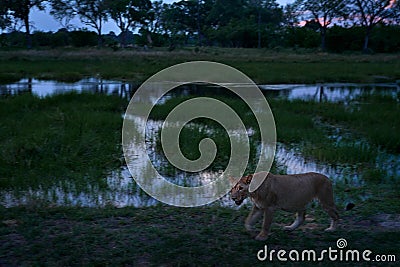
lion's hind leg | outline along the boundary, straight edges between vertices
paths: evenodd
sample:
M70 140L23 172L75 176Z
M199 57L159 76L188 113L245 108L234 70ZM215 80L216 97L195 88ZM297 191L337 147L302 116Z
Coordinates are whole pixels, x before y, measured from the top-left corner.
M325 231L332 231L336 230L339 218L339 214L336 208L336 206L334 202L333 191L331 183L330 182L325 184L324 189L319 192L318 199L323 208L328 214L331 218L331 223L329 228L325 229Z
M339 218L339 216L335 206L325 207L322 205L324 210L326 211L331 218L331 220L330 227L326 228L325 231L331 232L329 231L334 231L336 230Z
M290 226L286 226L285 225L284 230L288 231L292 231L296 229L301 225L304 223L305 219L305 212L304 210L302 211L298 211L297 214L296 219Z

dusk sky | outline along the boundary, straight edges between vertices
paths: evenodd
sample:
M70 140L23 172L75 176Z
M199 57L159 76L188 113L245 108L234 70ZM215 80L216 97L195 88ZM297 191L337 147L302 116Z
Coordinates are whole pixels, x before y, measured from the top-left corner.
M51 16L47 12L43 12L36 10L32 10L31 17L32 25L36 31L57 31L61 27L59 23ZM119 32L118 28L115 26L114 22L110 21L104 24L103 33L107 33L113 31L118 34ZM71 20L71 24L78 28L85 27L78 19ZM288 3L294 2L294 0L277 0L278 4L284 5ZM168 3L175 2L174 0L165 0L162 2Z

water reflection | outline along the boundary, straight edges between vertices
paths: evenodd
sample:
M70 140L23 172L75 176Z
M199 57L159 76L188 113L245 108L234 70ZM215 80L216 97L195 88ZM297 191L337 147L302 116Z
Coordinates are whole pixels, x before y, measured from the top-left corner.
M106 80L99 78L89 78L73 83L67 83L55 81L46 81L30 78L23 79L16 83L0 85L0 95L3 96L18 95L26 93L30 93L41 97L74 91L77 92L85 92L106 94L115 95L128 100L130 99L138 87L138 83L116 81L110 80Z
M271 97L287 99L291 100L295 99L308 100L313 100L319 102L329 102L350 101L363 94L375 94L395 96L400 93L400 85L395 83L379 84L362 84L340 83L335 83L331 84L303 85L259 85L260 88L265 91L266 95Z
M342 181L345 179L349 181L354 185L359 185L363 182L360 179L358 171L356 167L350 166L333 166L319 162L303 157L301 153L295 148L288 148L282 144L278 144L277 147L275 157L276 162L286 167L285 168L285 173L290 174L302 173L309 172L317 172L325 175L335 181Z
M285 84L277 85L259 85L259 87L267 97L283 98L291 100L293 99L312 100L320 102L326 101L330 102L349 101L363 94L367 94L396 95L400 94L400 85L395 83L373 84L331 83L333 84L297 85L289 85ZM68 83L53 81L45 81L31 78L23 79L18 82L10 84L0 85L0 96L19 95L25 93L30 93L40 97L73 91L80 92L84 92L99 93L117 95L125 99L129 100L133 95L140 85L139 83L110 80L105 80L100 78L92 77L73 83ZM211 92L219 94L227 94L225 89L215 86L203 86L196 84L183 86L179 93L182 96L192 94L202 96ZM159 86L155 85L153 89L155 94ZM171 93L172 96L177 93ZM241 84L241 87L246 86Z
M140 189L137 185L127 167L122 167L121 169L112 171L106 178L107 184L107 190L89 187L85 192L77 192L73 185L55 185L51 188L46 190L42 189L32 189L16 193L14 192L0 192L0 204L8 207L12 206L29 204L38 200L44 200L56 205L67 206L77 206L100 207L108 205L119 207L131 206L136 207L154 206L160 203ZM289 148L282 144L278 144L276 149L275 160L277 164L284 167L284 172L290 174L309 172L318 172L326 175L336 182L345 180L355 186L359 186L363 183L360 179L359 174L356 167L348 166L332 166L320 163L304 158L296 148ZM136 176L149 177L148 181L153 190L166 195L171 198L169 202L173 202L183 196L164 190L163 186L156 174L152 172L148 162L141 156L137 156L132 162L131 168ZM209 183L215 180L222 172L203 171L195 174L186 174L180 173L165 178L171 182L185 186L196 186ZM227 194L212 204L234 208L236 207ZM161 161L152 162L159 166L165 166L166 162ZM131 151L137 151L134 145Z
M146 194L134 183L131 175L126 167L113 171L106 177L108 186L107 190L102 189L88 185L85 191L77 191L73 184L63 185L57 184L47 189L40 188L36 189L30 189L22 191L0 191L0 204L6 207L31 204L38 202L48 202L53 205L62 206L103 207L107 205L118 207L132 206L136 207L151 206L156 205L158 202Z

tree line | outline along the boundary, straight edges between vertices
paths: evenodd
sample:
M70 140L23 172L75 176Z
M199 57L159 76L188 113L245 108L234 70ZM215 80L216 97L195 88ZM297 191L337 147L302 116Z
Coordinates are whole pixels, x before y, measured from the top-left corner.
M93 45L118 45L125 47L133 42L139 45L156 46L168 46L172 49L177 46L183 45L237 47L300 47L313 48L318 47L322 50L340 51L353 50L392 52L400 50L400 3L396 0L297 0L293 3L282 7L274 0L183 0L169 4L160 1L140 0L0 0L0 30L8 32L2 34L2 45L20 45L22 31L24 36L24 45L29 47L41 45L55 46L72 45L76 46ZM47 12L59 22L62 29L55 33L31 32L33 26L29 16L34 8ZM111 34L103 35L103 28L106 21L113 21L121 32L118 37ZM72 30L71 19L78 18L85 25L94 30Z

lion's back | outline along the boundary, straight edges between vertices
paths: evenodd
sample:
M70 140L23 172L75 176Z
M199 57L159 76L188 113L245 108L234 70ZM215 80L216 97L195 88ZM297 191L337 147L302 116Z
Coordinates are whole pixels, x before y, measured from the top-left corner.
M267 180L270 190L276 197L276 204L284 209L290 210L294 209L295 210L302 207L312 200L313 198L317 197L318 191L323 187L330 184L329 179L325 176L321 174L315 173L310 172L310 173L295 174L287 175L279 175L269 174Z

